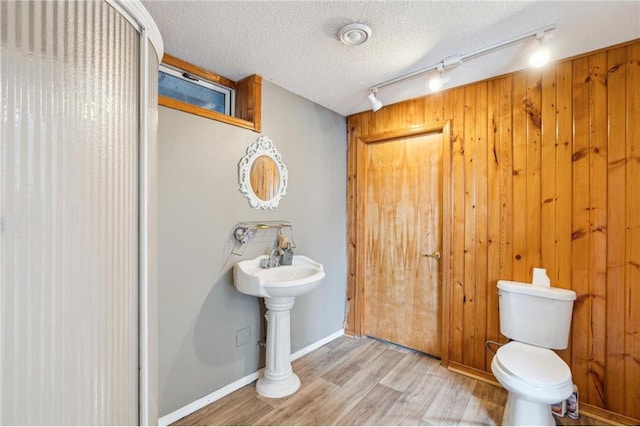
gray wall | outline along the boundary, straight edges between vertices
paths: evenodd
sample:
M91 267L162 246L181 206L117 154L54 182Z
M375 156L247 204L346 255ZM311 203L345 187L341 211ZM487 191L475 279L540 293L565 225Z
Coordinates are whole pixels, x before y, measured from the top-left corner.
M166 415L257 370L260 366L260 348L257 343L261 335L260 308L257 298L240 294L233 286L233 264L240 260L254 257L269 250L276 238L276 230L260 231L241 256L231 254L233 243L231 236L235 223L245 221L285 220L293 223L293 236L297 245L295 253L307 255L325 266L326 276L322 284L312 292L297 299L292 311L291 351L297 351L341 329L344 318L346 291L346 118L263 80L262 109L263 133L272 140L288 169L289 182L286 194L275 211L253 210L238 189L237 166L247 147L261 135L254 132L164 107L159 110L159 368L160 417ZM236 347L236 331L248 327L252 333L250 343Z

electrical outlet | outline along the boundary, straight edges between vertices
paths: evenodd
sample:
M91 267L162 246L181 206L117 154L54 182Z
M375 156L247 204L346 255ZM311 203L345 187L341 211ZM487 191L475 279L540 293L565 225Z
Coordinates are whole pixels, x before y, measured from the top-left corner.
M250 335L251 335L249 326L245 328L241 329L240 329L236 331L236 347L239 347L243 345L248 343L250 340Z

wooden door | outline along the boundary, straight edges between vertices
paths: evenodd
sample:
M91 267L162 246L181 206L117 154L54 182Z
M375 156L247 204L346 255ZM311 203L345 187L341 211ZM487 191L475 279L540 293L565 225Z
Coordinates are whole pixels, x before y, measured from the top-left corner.
M369 335L436 356L441 357L441 276L440 259L424 255L442 251L442 133L434 133L367 144L366 152L364 196L365 271L364 294L364 334Z

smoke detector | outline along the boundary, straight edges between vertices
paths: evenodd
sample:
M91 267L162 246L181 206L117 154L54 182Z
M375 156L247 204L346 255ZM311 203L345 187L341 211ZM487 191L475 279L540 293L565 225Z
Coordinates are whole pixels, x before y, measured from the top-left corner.
M360 45L364 43L368 40L371 35L371 29L367 26L363 24L359 23L352 23L346 25L339 30L338 35L340 41L346 45L351 46L355 46Z

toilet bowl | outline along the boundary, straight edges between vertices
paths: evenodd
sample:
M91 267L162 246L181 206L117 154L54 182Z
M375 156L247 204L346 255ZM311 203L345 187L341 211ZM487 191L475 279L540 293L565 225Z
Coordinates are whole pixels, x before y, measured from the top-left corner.
M527 344L513 341L499 348L492 361L491 368L496 378L509 393L508 399L503 416L502 425L542 425L555 426L555 421L550 410L550 405L567 399L573 391L573 384L570 370L564 361L551 350L534 346Z
M563 349L567 347L573 306L576 295L574 291L551 287L538 287L520 282L500 280L497 284L498 289L501 333L512 341L498 348L491 364L491 369L495 377L509 393L502 421L502 425L555 425L550 405L567 399L573 393L573 386L570 368L552 349Z

